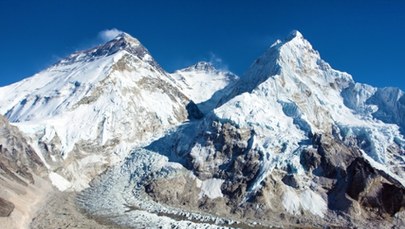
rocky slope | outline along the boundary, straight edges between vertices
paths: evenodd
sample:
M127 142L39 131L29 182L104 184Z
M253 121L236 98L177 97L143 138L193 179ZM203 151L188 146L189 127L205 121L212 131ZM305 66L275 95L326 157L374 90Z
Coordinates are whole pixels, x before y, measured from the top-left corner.
M48 179L48 170L38 154L29 143L29 140L15 127L10 125L6 118L0 116L0 206L0 224L5 228L22 228L28 225L36 209L42 204L44 199L48 192L53 189Z

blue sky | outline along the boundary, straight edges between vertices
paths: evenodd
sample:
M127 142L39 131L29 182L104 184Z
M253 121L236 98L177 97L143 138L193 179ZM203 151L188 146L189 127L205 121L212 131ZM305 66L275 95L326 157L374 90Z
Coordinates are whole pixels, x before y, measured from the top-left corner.
M405 66L405 1L396 0L354 1L336 0L310 1L267 1L263 0L251 1L156 1L152 0L144 1L108 1L100 0L62 1L0 0L0 86L6 85L32 75L54 63L59 59L75 51L88 48L101 42L99 34L103 30L116 28L137 37L149 50L157 61L168 71L181 68L200 60L217 60L217 64L241 75L254 60L277 38L284 38L292 29L298 29L334 68L351 73L355 80L377 86L394 86L405 89L405 76L402 70Z

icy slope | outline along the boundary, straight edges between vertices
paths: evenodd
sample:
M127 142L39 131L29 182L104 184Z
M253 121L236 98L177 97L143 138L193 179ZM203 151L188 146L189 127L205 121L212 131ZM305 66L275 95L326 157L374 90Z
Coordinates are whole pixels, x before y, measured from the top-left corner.
M198 105L201 110L205 113L216 107L217 104L221 98L229 93L239 78L239 77L230 72L216 69L211 63L205 62L198 62L198 63L187 68L176 71L172 75L176 80L183 92Z
M135 39L124 33L111 41L93 49L76 53L32 77L6 87L0 88L0 113L4 114L22 130L32 136L42 149L46 162L55 170L59 169L58 173L74 183L73 188L84 187L95 174L103 170L104 166L126 155L134 146L150 141L154 136L158 136L166 130L187 119L189 115L186 108L190 101L178 88L169 74L163 71L143 46Z

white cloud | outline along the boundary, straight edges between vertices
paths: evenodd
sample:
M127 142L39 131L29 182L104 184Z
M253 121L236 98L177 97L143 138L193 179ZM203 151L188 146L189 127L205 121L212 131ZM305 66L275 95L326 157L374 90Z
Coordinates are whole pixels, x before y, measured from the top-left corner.
M102 39L103 42L105 42L109 41L113 39L118 35L122 33L123 33L123 32L115 28L111 28L113 29L102 30L104 31L99 32L99 38Z
M228 66L224 63L223 59L219 57L219 56L212 52L210 52L210 55L209 62L215 66L217 68L221 70L228 70Z

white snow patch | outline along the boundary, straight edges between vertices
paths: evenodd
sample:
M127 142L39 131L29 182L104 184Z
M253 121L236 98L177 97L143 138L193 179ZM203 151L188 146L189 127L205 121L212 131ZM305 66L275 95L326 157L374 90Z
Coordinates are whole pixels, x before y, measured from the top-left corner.
M299 212L300 206L300 201L299 197L297 193L289 189L284 192L283 199L282 203L285 209L290 213L295 214Z
M183 93L197 104L199 104L199 107L202 112L208 112L211 108L215 107L221 98L225 95L230 93L229 86L235 84L239 79L239 77L230 72L215 69L210 63L199 62L197 64L181 70L179 70L172 74L171 75L176 81ZM206 66L201 68L197 66Z
M63 177L58 174L54 172L50 172L49 175L49 177L53 185L61 191L64 191L71 187L71 183Z
M223 197L223 195L221 191L221 187L224 181L225 180L214 178L210 179L208 179L201 182L201 191L199 194L199 198L202 198L203 196L207 196L208 198L213 199L220 197ZM197 182L197 187L199 184L199 182Z
M325 200L318 194L311 190L296 191L289 187L287 187L283 197L282 203L285 209L290 213L295 215L299 213L301 209L307 211L311 212L313 214L318 216L323 217L327 209L327 204Z

